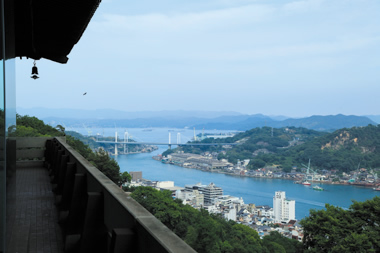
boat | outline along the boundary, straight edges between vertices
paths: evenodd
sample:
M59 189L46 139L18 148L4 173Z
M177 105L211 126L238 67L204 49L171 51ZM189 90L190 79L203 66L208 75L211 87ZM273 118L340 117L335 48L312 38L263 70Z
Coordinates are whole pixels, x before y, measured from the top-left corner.
M373 190L378 191L380 191L380 186L376 188L373 188Z
M319 191L323 191L324 189L321 187L317 185L313 187L313 190Z
M311 183L307 181L304 181L300 184L310 186L311 184Z

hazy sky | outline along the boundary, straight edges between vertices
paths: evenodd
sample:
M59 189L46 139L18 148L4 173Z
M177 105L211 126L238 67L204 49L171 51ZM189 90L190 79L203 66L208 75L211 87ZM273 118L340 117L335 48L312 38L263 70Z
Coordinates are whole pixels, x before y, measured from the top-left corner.
M357 115L380 114L380 0L306 0L302 1L282 0L160 0L141 0L137 1L115 0L103 0L83 36L69 55L68 65L45 60L36 61L41 78L33 81L30 77L33 60L16 60L17 106L25 108L38 107L92 109L109 108L132 111L181 109L186 110L235 111L250 114L261 113L269 115L303 116L336 114Z

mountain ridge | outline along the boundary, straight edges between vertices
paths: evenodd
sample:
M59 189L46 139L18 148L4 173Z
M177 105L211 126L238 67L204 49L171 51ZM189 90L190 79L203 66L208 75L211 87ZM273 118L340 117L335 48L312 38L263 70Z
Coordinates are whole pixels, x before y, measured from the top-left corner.
M185 111L181 110L163 111L128 112L110 109L98 110L77 110L82 117L77 118L73 116L73 110L59 109L49 109L40 111L40 114L32 114L33 110L23 109L18 108L18 113L37 117L51 125L60 125L72 127L81 127L85 126L102 127L113 127L116 125L120 127L137 128L163 127L207 129L234 130L243 131L258 127L263 127L265 126L278 128L291 126L298 127L302 127L319 131L325 131L330 132L341 128L360 127L371 125L377 125L377 123L365 116L347 115L340 114L334 115L314 115L302 118L291 118L284 116L269 116L261 114L248 115L235 112L197 111ZM97 115L107 116L108 118L92 116ZM45 116L48 115L59 115L59 117L55 116Z

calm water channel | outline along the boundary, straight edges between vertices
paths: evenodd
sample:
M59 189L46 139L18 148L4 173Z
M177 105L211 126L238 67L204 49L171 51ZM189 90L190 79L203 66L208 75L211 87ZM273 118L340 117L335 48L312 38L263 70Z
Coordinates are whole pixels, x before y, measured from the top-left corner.
M306 186L295 184L289 180L252 178L205 172L193 169L189 169L162 163L152 159L152 156L159 154L166 150L168 146L159 146L159 149L151 153L120 155L114 157L119 164L122 171L142 171L143 178L151 180L166 181L174 181L175 185L183 187L186 184L194 184L199 182L203 184L208 184L212 182L223 188L225 194L243 198L245 203L253 203L257 205L273 205L272 199L274 195L275 191L285 191L287 197L296 201L296 218L300 219L308 215L310 209L319 209L324 208L325 203L347 208L351 205L352 200L363 201L372 198L380 193L372 190L372 188L340 185L331 185L325 184L321 185L326 191L314 191L310 186ZM169 131L171 135L172 144L177 141L177 134L181 133L181 142L185 144L193 135L193 130L185 129L168 129L164 128L144 129L133 128L127 130L129 135L134 139L138 141L168 141ZM115 129L91 129L92 134L99 133L105 136L115 136ZM78 128L74 130L86 135L90 129L80 129ZM123 139L125 129L116 130L119 134ZM229 131L212 130L205 131L217 133ZM196 131L197 134L202 131Z

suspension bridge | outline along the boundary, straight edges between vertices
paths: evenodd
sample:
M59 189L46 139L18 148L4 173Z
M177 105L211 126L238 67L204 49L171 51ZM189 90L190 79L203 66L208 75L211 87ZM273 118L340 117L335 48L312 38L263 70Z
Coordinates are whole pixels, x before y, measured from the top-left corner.
M98 143L111 144L115 145L115 155L119 154L118 153L117 149L117 145L124 145L124 152L128 149L127 145L152 145L156 146L165 145L169 147L170 150L172 145L179 146L216 146L231 145L233 146L238 144L236 143L181 143L181 133L177 133L177 137L176 142L172 142L171 137L171 133L169 132L168 138L168 142L162 142L140 141L130 141L130 137L127 131L124 134L124 139L118 139L118 132L115 132L115 140L113 141L97 140L96 142Z

